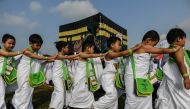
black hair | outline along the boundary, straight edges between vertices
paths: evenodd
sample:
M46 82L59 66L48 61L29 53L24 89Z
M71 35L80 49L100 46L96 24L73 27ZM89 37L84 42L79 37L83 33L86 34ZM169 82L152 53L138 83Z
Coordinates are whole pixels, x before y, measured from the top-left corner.
M90 40L85 40L82 44L82 52L84 52L85 51L87 47L93 47L94 46L95 48L95 44L94 41Z
M4 34L2 38L2 42L4 43L9 39L14 39L12 40L16 41L15 37L12 35L8 34Z
M112 47L110 46L118 41L122 42L121 41L121 39L117 37L113 36L111 36L107 41L107 47L110 48Z
M43 41L40 35L38 34L32 34L31 36L30 34L29 41L30 43L35 44L36 43L42 45L43 43Z
M142 41L144 41L149 38L153 41L159 41L160 39L159 35L155 30L151 30L147 32L146 32L144 36L143 37Z
M172 44L177 38L181 38L185 37L186 39L186 34L182 29L178 28L174 28L172 29L168 32L167 37L166 37L169 44Z
M67 42L61 41L57 41L59 42L55 42L56 49L57 49L59 53L62 49L63 48L67 46L69 44Z

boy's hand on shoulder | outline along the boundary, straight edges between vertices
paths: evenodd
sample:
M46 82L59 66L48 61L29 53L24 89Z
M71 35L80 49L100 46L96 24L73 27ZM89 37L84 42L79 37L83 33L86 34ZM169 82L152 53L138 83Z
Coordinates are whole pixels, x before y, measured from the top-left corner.
M58 58L58 54L56 54L50 57L46 57L48 62L49 61L51 61L49 62L54 61Z
M190 88L190 79L184 79L184 86L188 91Z
M82 58L86 56L87 55L89 55L83 52L79 52L78 54L80 58Z
M58 56L58 54L56 54L50 57L48 58L52 59L56 59Z
M99 56L102 57L108 54L108 52L104 53L99 53Z
M74 54L80 56L82 52L78 52L80 53L76 53Z
M53 57L56 59L59 59L61 55L59 55L58 53L52 56Z
M105 52L107 53L102 53L100 57L100 59L102 59L110 52Z
M176 52L183 47L179 46L174 46L176 47L172 48L174 52Z
M140 44L136 44L134 47L130 48L134 51L142 47L142 43L138 43Z
M32 54L32 52L27 48L26 48L22 50L24 55Z
M22 55L23 54L29 49L25 48L21 50Z

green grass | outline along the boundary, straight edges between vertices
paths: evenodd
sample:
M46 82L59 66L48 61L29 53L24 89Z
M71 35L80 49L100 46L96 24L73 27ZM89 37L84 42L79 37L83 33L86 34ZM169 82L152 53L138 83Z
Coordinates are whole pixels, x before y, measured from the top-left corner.
M53 91L53 87L41 86L37 88L35 88L33 96L33 103L34 109L48 109L49 104L51 99L51 95ZM123 96L120 96L118 101L119 107L117 108L122 109L124 108L125 95L121 95ZM104 91L101 89L95 93L95 98L96 100L103 95L104 95ZM12 99L12 97L14 93L9 93L11 94L7 94L6 97L6 102L7 102Z

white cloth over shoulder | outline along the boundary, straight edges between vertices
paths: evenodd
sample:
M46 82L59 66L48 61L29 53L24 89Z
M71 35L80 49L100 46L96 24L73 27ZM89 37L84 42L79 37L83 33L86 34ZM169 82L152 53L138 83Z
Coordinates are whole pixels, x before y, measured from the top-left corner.
M156 104L156 108L159 109L189 109L190 107L190 90L187 90L184 88L183 79L180 72L178 67L176 63L172 63L168 60L164 66L163 67L164 77L159 88L157 93L158 97ZM188 70L188 75L189 73L189 69L185 61L186 66Z
M129 63L127 65L127 69L125 75L125 80L126 94L125 109L152 109L152 95L144 97L138 97L135 92L136 92L135 87L133 74L131 62L131 60L129 57ZM146 53L141 53L143 54L134 54L134 57L136 69L136 77L145 78L147 78L149 68L150 64L150 60L151 58L150 54Z

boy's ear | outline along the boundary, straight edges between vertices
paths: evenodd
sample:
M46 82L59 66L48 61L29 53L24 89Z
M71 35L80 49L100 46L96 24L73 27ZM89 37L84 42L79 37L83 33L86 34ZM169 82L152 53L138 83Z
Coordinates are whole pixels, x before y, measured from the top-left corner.
M63 52L65 48L66 47L62 47L61 52Z
M89 50L90 47L88 45L85 50Z
M177 40L177 42L179 42L183 39L179 37L178 37Z
M111 45L111 49L114 45L114 44L113 42Z
M152 41L151 38L148 38L144 41L148 44Z

